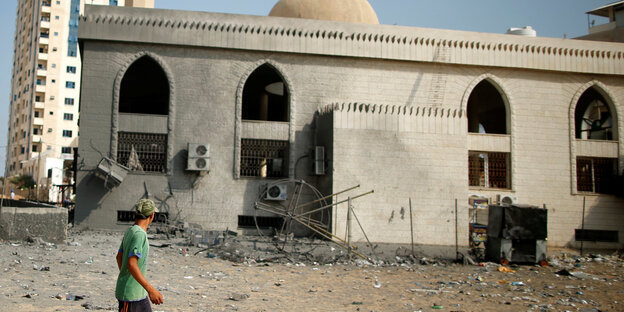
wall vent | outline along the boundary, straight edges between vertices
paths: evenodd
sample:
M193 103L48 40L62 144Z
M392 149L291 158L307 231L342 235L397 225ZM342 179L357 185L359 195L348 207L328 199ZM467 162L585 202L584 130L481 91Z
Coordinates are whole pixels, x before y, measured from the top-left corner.
M256 221L258 227L263 228L277 228L277 229L281 228L284 221L282 217L268 217L256 216L256 218L254 221L254 216L242 215L238 215L238 227L256 227Z
M615 243L619 242L619 235L618 231L604 230L597 230L579 229L575 229L575 240L578 241L603 242L611 242Z

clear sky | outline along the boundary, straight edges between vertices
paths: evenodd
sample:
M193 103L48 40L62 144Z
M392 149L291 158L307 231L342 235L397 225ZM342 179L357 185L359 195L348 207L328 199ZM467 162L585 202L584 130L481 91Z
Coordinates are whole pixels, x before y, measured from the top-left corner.
M588 20L585 12L612 2L613 0L473 0L369 0L376 12L381 23L385 24L461 30L492 33L504 33L510 27L532 26L537 32L538 36L562 38L566 36L571 38L587 34ZM11 75L11 66L13 58L13 41L17 0L4 0L0 12L0 76L0 175L4 175L6 154ZM277 0L155 0L156 8L258 15L267 15ZM593 18L598 25L605 20Z

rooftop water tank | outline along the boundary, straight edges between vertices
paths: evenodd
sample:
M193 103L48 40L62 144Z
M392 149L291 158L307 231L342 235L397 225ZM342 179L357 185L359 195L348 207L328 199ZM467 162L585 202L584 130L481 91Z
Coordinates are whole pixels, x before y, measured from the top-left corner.
M507 34L523 36L532 37L536 37L537 35L536 31L530 26L524 26L526 27L516 28L509 28L506 33Z

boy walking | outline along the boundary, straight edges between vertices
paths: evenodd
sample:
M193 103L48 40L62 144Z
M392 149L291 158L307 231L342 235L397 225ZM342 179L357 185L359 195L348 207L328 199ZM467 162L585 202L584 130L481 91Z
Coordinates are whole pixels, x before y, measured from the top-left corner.
M144 276L146 271L148 257L149 247L146 230L153 220L157 210L152 200L146 199L141 199L136 203L135 208L136 217L134 225L127 230L122 241L116 258L118 266L120 270L117 281L115 295L119 302L119 312L144 311L152 311L150 301L154 304L158 305L163 303L163 295L151 285Z

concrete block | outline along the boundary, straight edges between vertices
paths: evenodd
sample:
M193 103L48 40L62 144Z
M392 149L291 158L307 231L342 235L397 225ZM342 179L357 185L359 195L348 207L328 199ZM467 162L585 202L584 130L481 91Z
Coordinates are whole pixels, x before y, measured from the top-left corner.
M59 207L49 208L43 208L3 207L0 214L0 238L4 240L25 240L30 237L39 237L47 242L56 243L61 243L65 241L67 237L68 213L68 209Z

